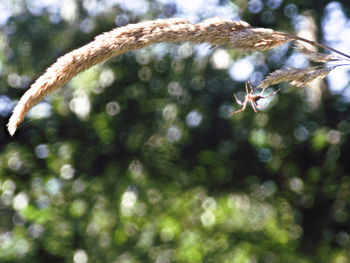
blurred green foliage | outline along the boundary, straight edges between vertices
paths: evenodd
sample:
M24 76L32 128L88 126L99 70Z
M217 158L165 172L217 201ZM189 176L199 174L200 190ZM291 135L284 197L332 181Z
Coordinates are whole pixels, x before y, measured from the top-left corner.
M210 54L201 55L200 50L188 43L161 44L125 54L80 74L59 91L47 98L31 112L14 137L10 138L5 129L10 112L8 99L17 100L41 72L59 56L92 40L94 36L117 25L162 17L170 17L176 14L176 4L150 2L146 13L133 12L121 5L95 13L85 7L89 1L75 1L75 14L55 13L45 8L39 11L32 6L38 1L17 1L17 13L1 26L0 39L1 128L0 137L0 262L113 262L117 263L156 262L223 262L227 263L284 262L319 262L350 263L350 186L349 167L350 137L349 103L339 94L329 94L327 87L317 108L308 100L304 89L292 88L287 84L281 85L282 91L270 101L266 109L256 115L250 108L241 114L231 116L228 112L237 107L232 96L233 90L244 90L244 83L232 81L226 69L215 68L209 47L200 46ZM327 1L295 1L218 1L218 7L237 9L242 19L254 25L292 32L289 9L300 14L310 9L319 26ZM262 74L284 64L290 54L289 50L275 61L269 58L274 54L267 51L263 65L258 63L254 71ZM232 59L244 56L236 51L228 51ZM340 1L346 14L350 10L346 0ZM262 9L255 12L251 4L263 3Z

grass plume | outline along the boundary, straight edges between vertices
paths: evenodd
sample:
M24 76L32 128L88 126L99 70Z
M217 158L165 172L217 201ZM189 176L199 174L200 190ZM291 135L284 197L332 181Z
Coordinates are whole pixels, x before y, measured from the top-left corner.
M295 49L299 52L305 55L310 61L323 63L330 62L345 60L346 59L339 56L330 54L328 54L320 53L309 49L304 45L300 43L296 43L294 46Z
M129 51L139 49L155 43L166 42L176 43L178 42L207 43L213 46L221 45L239 50L260 51L271 49L291 41L301 41L330 50L350 60L348 55L318 43L282 32L275 31L271 29L253 27L246 22L226 20L218 18L213 18L194 24L179 18L171 19L161 19L134 24L130 24L99 35L91 42L62 56L39 77L25 93L15 107L7 125L9 133L13 135L28 111L48 94L58 89L79 73L97 64L105 61L113 57ZM325 76L332 68L310 70L308 69L301 70L291 69L281 70L273 73L264 80L258 87L262 88L285 81L290 81L302 85L318 76ZM307 51L301 51L309 55L314 54Z
M283 69L277 70L268 75L262 82L260 82L257 88L264 89L272 85L278 84L284 82L290 82L290 84L300 87L300 86L304 86L317 78L323 78L327 76L329 72L337 66L329 66L327 67L309 67L304 69L290 68Z

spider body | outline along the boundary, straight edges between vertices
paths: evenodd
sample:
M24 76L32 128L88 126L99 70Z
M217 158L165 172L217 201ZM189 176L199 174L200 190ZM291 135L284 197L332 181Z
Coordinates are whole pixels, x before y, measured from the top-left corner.
M259 106L257 102L261 99L270 97L277 93L280 89L266 96L263 96L263 94L265 90L265 87L260 94L261 95L254 95L253 93L254 91L252 86L250 82L248 81L246 84L246 93L244 102L242 102L238 99L236 95L234 93L234 96L238 104L242 105L243 107L239 110L232 112L232 114L238 113L243 111L245 110L248 103L250 103L255 113L259 113L258 112L257 108L259 108ZM248 85L250 88L250 93L248 90Z

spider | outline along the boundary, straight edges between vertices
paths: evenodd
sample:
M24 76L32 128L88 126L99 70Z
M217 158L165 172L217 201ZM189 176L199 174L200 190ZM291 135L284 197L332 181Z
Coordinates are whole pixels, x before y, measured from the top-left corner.
M246 94L244 102L242 102L238 99L236 95L234 93L234 96L238 104L243 105L243 107L239 110L232 112L232 114L242 112L245 110L248 103L249 101L255 113L258 113L257 108L260 106L257 104L258 100L262 99L267 98L276 94L280 89L266 96L263 96L263 94L265 90L265 87L260 94L261 95L254 95L253 93L254 91L252 86L250 82L248 81L247 80L246 87ZM249 86L251 91L249 94L248 87Z

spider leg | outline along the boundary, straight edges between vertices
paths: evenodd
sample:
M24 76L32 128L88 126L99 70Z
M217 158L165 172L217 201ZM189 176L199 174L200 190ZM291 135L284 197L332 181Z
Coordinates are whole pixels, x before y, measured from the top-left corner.
M243 105L243 103L239 100L235 94L233 94L235 99L236 99L237 103L241 105Z
M247 102L246 100L243 104L243 107L239 110L232 112L231 113L231 114L235 114L241 112L245 110L247 103Z
M258 113L256 106L257 106L256 102L251 101L251 104L253 109L255 113Z
M263 96L264 90L265 92L266 87L264 87L261 92L260 95L261 96Z
M251 92L250 94L253 95L253 88L250 81L249 80L246 82L246 86L247 94L248 94L247 84L248 85L249 85Z
M246 94L248 95L249 94L248 87L248 83L247 81L245 86L246 90Z
M267 98L274 95L281 90L279 88L278 90L266 96L262 96L262 98Z

